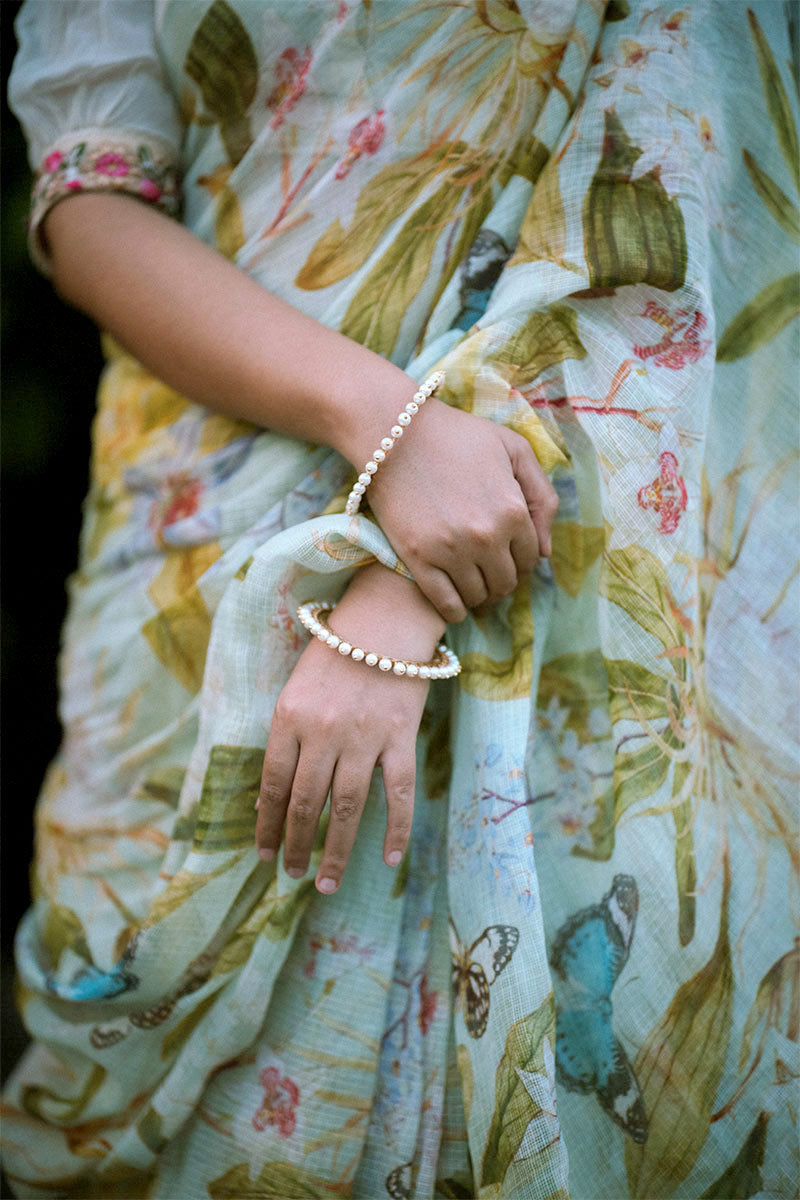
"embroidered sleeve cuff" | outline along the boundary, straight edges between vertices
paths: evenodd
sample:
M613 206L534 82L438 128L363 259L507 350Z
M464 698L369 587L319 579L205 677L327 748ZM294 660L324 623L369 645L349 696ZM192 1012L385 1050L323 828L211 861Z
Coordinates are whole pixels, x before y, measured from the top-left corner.
M66 196L84 191L122 191L154 204L170 216L177 216L180 209L179 179L174 148L151 137L93 129L79 131L57 141L44 157L34 184L28 234L29 250L34 263L45 276L51 275L51 264L41 234L41 224L48 211Z

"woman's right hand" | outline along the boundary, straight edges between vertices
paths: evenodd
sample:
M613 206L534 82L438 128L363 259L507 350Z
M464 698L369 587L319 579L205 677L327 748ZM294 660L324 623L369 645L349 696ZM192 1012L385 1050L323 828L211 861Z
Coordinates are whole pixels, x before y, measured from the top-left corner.
M432 397L407 429L371 482L368 493L369 504L392 545L413 575L420 589L447 622L462 621L469 610L493 604L514 590L520 578L532 573L540 557L551 554L550 528L558 505L557 494L525 438L496 423L450 407Z

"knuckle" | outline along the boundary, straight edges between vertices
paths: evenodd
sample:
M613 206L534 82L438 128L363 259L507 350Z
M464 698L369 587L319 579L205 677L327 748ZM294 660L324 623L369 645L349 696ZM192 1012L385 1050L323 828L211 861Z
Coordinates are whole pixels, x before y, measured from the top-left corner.
M348 821L352 821L359 815L361 807L359 798L353 793L346 792L332 797L331 806L332 812L332 816L338 820Z
M269 807L278 807L284 805L286 801L286 795L284 789L276 783L266 782L261 784L260 793L260 803Z
M299 826L306 827L312 824L317 818L317 812L316 807L309 800L302 798L295 799L293 798L289 809L291 821Z
M415 797L415 780L410 777L394 780L390 786L388 799L390 804L401 805L406 809L413 805Z
M302 719L304 706L300 697L289 695L284 691L278 698L275 707L273 718L273 722L282 725L295 726L300 723Z

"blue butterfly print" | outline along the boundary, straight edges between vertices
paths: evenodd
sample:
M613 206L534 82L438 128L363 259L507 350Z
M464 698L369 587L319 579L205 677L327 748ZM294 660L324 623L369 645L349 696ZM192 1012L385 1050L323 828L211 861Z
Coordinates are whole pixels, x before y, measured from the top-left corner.
M480 230L470 248L463 265L460 292L461 309L450 328L469 330L485 312L495 284L512 251L499 234L487 227Z
M78 970L69 983L63 984L57 983L52 973L47 976L46 985L49 991L55 994L61 999L80 1002L92 1002L113 998L138 987L139 977L129 969L135 955L136 937L133 937L117 964L109 971L104 971L92 964L88 964Z
M612 1025L611 992L629 956L638 908L638 889L633 877L619 873L599 903L576 912L562 925L553 942L549 961L562 983L556 982L556 1065L558 1081L570 1091L596 1094L601 1106L632 1140L642 1144L648 1137L648 1122L637 1079Z

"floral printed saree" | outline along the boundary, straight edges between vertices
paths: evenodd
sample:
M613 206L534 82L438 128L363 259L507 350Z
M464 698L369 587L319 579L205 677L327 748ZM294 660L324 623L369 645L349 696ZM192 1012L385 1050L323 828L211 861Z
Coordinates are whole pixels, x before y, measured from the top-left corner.
M6 1091L5 1168L19 1196L452 1198L787 1197L796 1195L800 945L797 934L797 520L796 373L800 167L786 15L780 3L663 5L623 0L314 0L144 0L138 6L172 124L163 130L92 110L43 132L37 211L74 189L120 187L174 210L181 176L184 223L272 291L421 377L442 366L448 402L509 426L528 438L560 495L551 556L492 614L449 631L464 666L459 681L433 686L419 739L416 810L409 851L397 872L382 864L383 795L376 780L342 887L330 898L283 870L256 857L253 810L272 709L305 641L293 612L307 598L336 599L363 562L404 569L367 510L345 519L349 466L331 452L212 414L170 390L109 341L94 430L92 480L62 656L63 745L39 799L33 905L18 933L19 1000L33 1041ZM115 54L99 73L123 93L137 74Z

